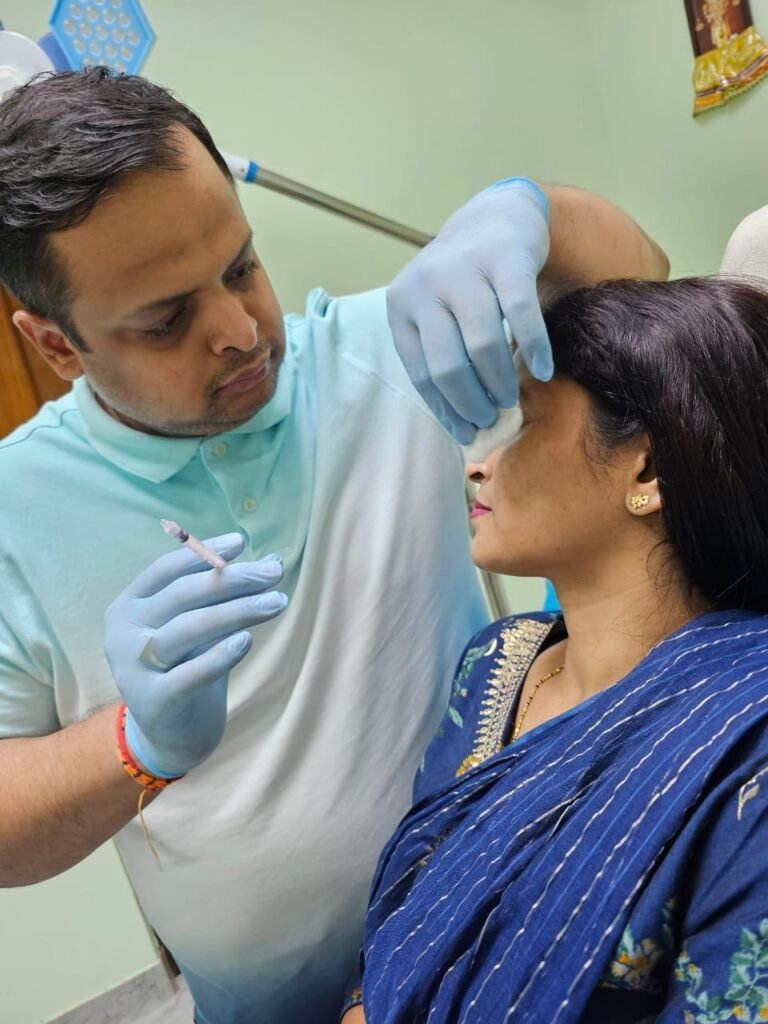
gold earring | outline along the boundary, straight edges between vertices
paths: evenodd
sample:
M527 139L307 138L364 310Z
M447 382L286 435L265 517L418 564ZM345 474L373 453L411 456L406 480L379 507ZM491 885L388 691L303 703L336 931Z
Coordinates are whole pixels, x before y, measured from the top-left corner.
M630 502L631 508L634 510L639 510L647 507L650 501L650 497L646 494L636 495L631 497Z

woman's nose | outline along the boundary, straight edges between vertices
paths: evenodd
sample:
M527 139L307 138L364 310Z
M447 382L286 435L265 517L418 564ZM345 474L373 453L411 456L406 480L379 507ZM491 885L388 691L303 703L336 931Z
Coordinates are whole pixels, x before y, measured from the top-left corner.
M487 468L485 463L470 462L465 465L465 475L468 481L478 484L482 484L488 478Z
M487 455L485 459L479 462L467 462L465 465L465 475L468 480L474 483L481 484L489 480L493 474L493 470L496 462L502 450L502 446L499 446Z

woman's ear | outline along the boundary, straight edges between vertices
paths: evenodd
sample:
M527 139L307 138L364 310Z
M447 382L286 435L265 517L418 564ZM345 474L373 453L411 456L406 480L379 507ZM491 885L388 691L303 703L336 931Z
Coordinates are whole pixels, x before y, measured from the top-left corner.
M13 315L13 321L16 327L35 348L60 378L71 381L81 376L84 372L77 349L57 325L48 319L25 310L18 310Z
M649 516L661 511L662 505L654 458L647 435L643 435L638 444L635 456L629 464L626 479L624 501L627 511L634 516Z

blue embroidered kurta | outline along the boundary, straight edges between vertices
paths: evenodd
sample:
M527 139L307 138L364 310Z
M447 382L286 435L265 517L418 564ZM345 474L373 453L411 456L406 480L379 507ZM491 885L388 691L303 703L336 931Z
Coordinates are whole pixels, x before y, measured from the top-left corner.
M543 613L501 620L476 635L463 652L444 723L427 752L415 786L415 805L382 854L373 886L363 949L363 1000L368 1024L494 1024L505 1021L539 1024L717 1024L728 1021L768 1021L768 617L739 611L706 614L661 643L624 680L505 747L523 679L533 659L562 624L556 615Z

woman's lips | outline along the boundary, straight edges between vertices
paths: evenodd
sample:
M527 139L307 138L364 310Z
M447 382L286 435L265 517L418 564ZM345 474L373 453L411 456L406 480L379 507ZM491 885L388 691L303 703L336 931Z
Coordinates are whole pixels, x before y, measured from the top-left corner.
M488 513L492 510L475 499L471 507L470 518L475 519Z

